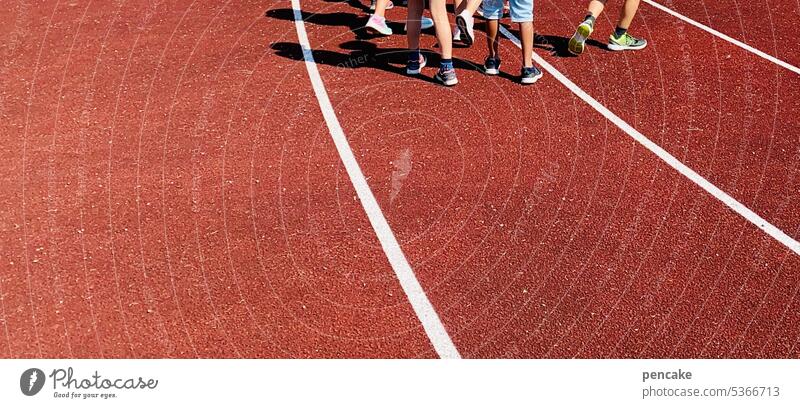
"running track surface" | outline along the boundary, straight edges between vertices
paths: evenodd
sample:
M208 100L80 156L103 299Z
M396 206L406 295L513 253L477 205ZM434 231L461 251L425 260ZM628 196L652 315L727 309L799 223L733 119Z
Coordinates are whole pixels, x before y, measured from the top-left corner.
M16 2L0 11L0 139L0 357L437 357L381 247L334 146L307 73L289 1L146 2ZM800 257L657 158L549 75L530 88L517 85L518 49L503 39L503 77L488 78L475 68L486 56L480 19L474 47L455 49L460 85L449 90L431 83L432 67L419 79L404 76L404 35L374 39L357 28L365 22L365 3L306 0L300 2L313 55L341 126L370 187L420 283L462 357L608 357L800 357ZM564 57L562 50L585 2L537 2L537 53L606 107L721 189L795 239L800 236L800 102L800 76L643 3L634 31L650 40L650 47L637 53L611 53L592 42L582 58ZM800 15L797 2L673 1L661 4L796 66L800 55L786 34ZM608 16L600 17L594 40L605 42L618 6L612 2ZM388 18L402 22L406 9L396 6ZM426 32L422 46L435 51L435 40Z

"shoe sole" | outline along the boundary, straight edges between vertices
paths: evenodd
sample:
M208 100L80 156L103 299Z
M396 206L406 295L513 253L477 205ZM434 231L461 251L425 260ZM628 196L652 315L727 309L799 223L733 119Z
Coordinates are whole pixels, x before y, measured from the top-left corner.
M484 67L484 71L486 75L499 75L499 69L488 69Z
M456 23L461 33L460 39L465 45L470 46L473 44L474 40L469 34L466 21L461 15L456 17Z
M541 73L533 77L525 78L521 78L520 83L523 84L531 84L535 83L540 79L543 77L543 73Z
M446 86L453 86L457 84L458 83L458 79L457 78L449 81L446 81L441 77L437 73L434 78L439 82Z
M583 23L579 25L571 39L569 40L568 49L569 52L574 55L578 55L582 54L585 49L585 44L586 40L590 37L593 31L592 27L587 24Z
M647 43L642 44L644 45L636 46L626 46L613 43L610 42L607 47L609 50L614 51L636 50L640 50L645 48L647 45Z

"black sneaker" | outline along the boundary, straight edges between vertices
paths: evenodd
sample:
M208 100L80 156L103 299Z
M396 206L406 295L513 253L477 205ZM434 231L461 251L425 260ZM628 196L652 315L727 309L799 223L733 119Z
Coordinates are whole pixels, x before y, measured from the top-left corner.
M492 58L490 57L485 60L484 67L484 71L486 75L497 75L501 72L499 70L501 62L499 58Z
M407 75L415 75L420 74L422 68L426 66L427 61L425 57L419 52L419 57L416 61L412 59L407 61L406 70Z
M543 74L537 67L533 66L534 67L523 67L521 71L520 82L523 84L532 84L539 80L543 75Z

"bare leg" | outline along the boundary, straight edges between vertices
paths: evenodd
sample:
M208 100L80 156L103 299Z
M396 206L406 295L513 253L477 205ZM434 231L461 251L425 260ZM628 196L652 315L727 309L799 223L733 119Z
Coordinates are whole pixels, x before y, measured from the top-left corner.
M414 51L420 49L419 42L421 31L421 19L423 11L423 0L409 0L408 5L407 34L407 41L409 50ZM439 28L437 23L437 25L437 35ZM447 25L447 26L449 30L449 25Z
M440 46L442 59L452 59L452 34L446 8L446 0L430 0L430 9L432 18L435 26L436 36ZM421 0L410 0L409 5L409 18L411 18L411 1L421 3ZM411 25L409 20L409 48L411 45ZM414 14L416 20L420 19L422 10L420 6L419 14ZM417 29L416 41L417 47L419 40L419 28L415 28ZM419 22L414 24L419 27Z
M523 67L532 67L533 63L532 58L534 37L533 22L524 22L519 24L520 30L520 34L522 47L522 55Z
M487 20L487 36L488 58L494 58L499 59L499 20Z
M588 13L597 18L602 12L604 10L605 4L607 0L592 0L589 5L588 9Z
M382 17L385 17L385 11L387 7L390 0L377 0L374 15Z
M628 29L638 9L641 0L626 0L622 9L619 20L618 25L621 28Z

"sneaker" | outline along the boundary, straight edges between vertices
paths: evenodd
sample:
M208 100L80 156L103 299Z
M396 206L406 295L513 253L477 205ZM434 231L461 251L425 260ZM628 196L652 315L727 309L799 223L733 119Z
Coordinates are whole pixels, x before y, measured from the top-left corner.
M543 75L543 74L537 67L533 66L534 67L526 67L522 68L521 72L520 81L523 84L532 84L539 80Z
M435 25L434 24L433 20L429 18L423 16L421 19L421 30L426 30L431 28ZM404 29L407 33L407 22Z
M461 33L460 29L456 26L453 32L453 41L460 41Z
M369 28L385 36L392 35L392 30L387 24L385 18L376 15L372 15L364 27Z
M376 9L376 0L372 0L369 9L371 11L375 11ZM393 2L391 1L390 0L386 7L386 10L392 9L394 6Z
M427 62L425 57L420 52L419 59L415 61L416 60L408 60L406 68L406 73L409 75L418 75L425 66Z
M568 49L570 53L574 55L578 55L582 54L585 48L585 43L593 31L593 25L588 21L583 21L577 28L575 32L569 41L568 45Z
M446 86L452 86L457 85L458 81L455 70L451 68L451 69L444 70L440 68L438 72L435 74L434 79L440 82Z
M497 75L500 73L499 68L501 63L500 59L490 57L485 60L484 67L484 71L486 75Z
M460 31L460 39L466 46L471 46L474 41L474 19L467 9L463 11L463 12L456 17L456 24Z
M638 38L631 36L627 32L618 38L612 34L609 40L608 49L613 51L632 50L641 50L647 46L647 40Z
M434 27L434 22L431 18L423 17L421 19L421 28L422 30L426 30Z

